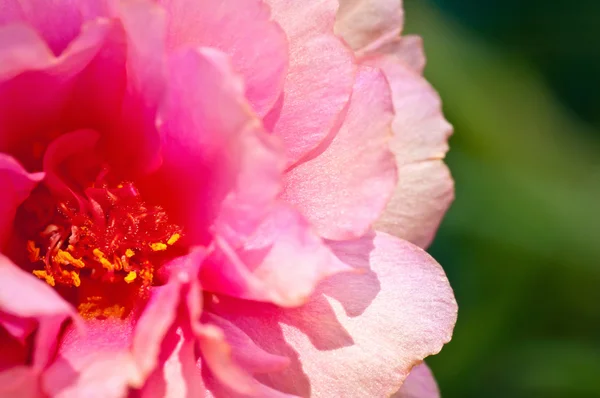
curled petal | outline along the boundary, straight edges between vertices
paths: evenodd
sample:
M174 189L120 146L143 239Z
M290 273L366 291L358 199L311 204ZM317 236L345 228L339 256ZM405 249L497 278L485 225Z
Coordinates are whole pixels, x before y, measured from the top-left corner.
M169 16L167 43L168 49L175 49L183 45L194 47L206 46L216 48L230 55L235 70L244 77L246 86L245 93L255 112L262 117L272 108L282 91L288 63L288 55L287 40L285 34L277 24L270 20L270 9L260 0L224 0L217 4L208 0L162 0L158 2L164 6Z
M284 141L290 166L295 163L317 146L332 132L339 128L339 120L349 99L356 69L351 51L333 34L333 27L337 5L337 1L327 0L304 2L289 0L266 0L272 10L273 18L287 34L289 45L289 67L284 86L284 92L275 108L265 117L265 124Z
M282 204L272 207L269 215L246 242L244 247L236 250L224 241L217 239L214 253L203 266L200 274L203 287L208 291L222 293L246 299L272 302L286 307L299 305L306 301L319 281L332 274L349 270L349 268L339 261L312 230L304 218L295 210Z
M388 142L391 136L390 125L393 115L393 111L388 84L380 71L363 66L359 71L355 84L349 109L343 124L334 139L310 159L300 164L286 173L283 198L300 210L316 229L319 234L328 239L349 239L363 235L382 212L396 184L396 167L393 154L389 151Z
M44 177L44 173L29 173L12 157L6 154L0 153L0 186L3 190L3 197L0 203L0 244L4 244L9 235L18 206L26 199L34 188Z
M431 371L424 362L413 368L399 391L392 396L392 398L440 398L439 389Z
M258 344L269 352L290 357L293 361L288 369L265 380L267 384L281 391L300 395L329 397L346 396L376 397L389 395L398 389L413 367L425 357L438 352L450 339L456 318L456 303L451 289L441 267L423 251L415 246L383 233L378 233L373 237L365 237L359 240L332 244L335 253L348 264L365 272L361 274L338 274L324 281L312 299L302 307L293 309L280 309L262 304L225 300L208 305L207 310L227 319L245 332Z
M234 243L251 233L262 220L270 204L275 198L279 190L279 181L283 166L278 145L261 128L260 123L251 112L245 101L242 80L233 71L227 57L215 49L189 49L173 55L170 64L170 75L165 105L161 110L159 128L162 138L163 164L158 174L152 176L146 185L153 195L162 198L177 221L184 225L187 237L192 244L207 243L212 232L223 235ZM209 231L206 227L215 224L215 231Z
M426 247L430 244L443 216L454 198L454 184L449 172L443 161L448 148L447 140L452 132L452 126L443 118L439 96L423 78L392 56L377 56L366 59L364 62L382 69L390 83L396 113L392 125L394 135L390 144L398 165L399 182L385 211L375 225L377 229L387 232L409 241L421 247Z
M37 331L35 339L35 348L33 358L33 369L41 370L47 365L57 346L57 338L63 324L69 317L79 325L79 319L73 308L58 295L50 286L33 276L22 271L7 258L0 253L0 314L7 314L12 318L9 325L5 325L7 318L0 318L0 324L7 326L7 330L16 338L22 341L36 328L31 327L30 321L37 321Z

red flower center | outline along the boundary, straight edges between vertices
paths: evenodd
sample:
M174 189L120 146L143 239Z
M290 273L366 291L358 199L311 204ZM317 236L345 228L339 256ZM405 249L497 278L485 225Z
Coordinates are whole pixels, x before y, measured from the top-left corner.
M84 191L86 199L61 201L56 199L46 187L40 185L21 206L17 214L16 225L22 236L33 274L58 290L65 296L73 295L73 289L77 290L77 306L80 313L87 318L114 316L123 316L127 310L124 298L146 295L155 278L156 269L180 252L175 245L182 236L182 228L170 222L162 207L145 203L133 183L125 182L112 186L98 180Z

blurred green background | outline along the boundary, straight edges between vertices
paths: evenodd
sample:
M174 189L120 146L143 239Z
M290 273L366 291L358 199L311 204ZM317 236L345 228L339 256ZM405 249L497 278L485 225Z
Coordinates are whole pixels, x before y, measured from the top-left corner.
M423 35L428 61L425 75L441 94L447 119L456 127L447 161L456 181L456 200L429 251L445 267L461 308L453 341L428 362L436 374L444 398L600 398L600 0L404 0L408 19L405 32Z

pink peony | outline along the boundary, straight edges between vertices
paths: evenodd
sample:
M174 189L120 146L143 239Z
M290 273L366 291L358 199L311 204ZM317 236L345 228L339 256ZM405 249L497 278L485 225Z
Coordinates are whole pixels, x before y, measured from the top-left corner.
M450 339L456 316L456 303L442 268L420 248L428 245L453 195L452 181L442 161L451 129L441 114L439 99L420 74L424 63L419 38L400 36L402 13L399 0L342 0L338 6L336 0L63 0L0 0L0 242L0 397L382 397L387 396L428 398L438 396L434 380L422 361Z

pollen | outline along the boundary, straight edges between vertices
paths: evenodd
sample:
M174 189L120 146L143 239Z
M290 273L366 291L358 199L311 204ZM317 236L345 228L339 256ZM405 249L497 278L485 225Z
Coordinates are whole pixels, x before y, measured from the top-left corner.
M168 239L167 243L168 245L172 245L176 243L181 237L181 235L177 233L175 233Z
M69 274L75 287L79 287L81 284L81 282L79 274L75 271L71 271Z
M85 262L81 259L77 259L72 256L68 251L64 251L59 249L57 253L54 257L54 261L62 265L71 265L77 268L84 268L85 266Z
M124 277L124 281L129 284L133 282L137 277L137 273L135 271L131 271L127 274L128 275Z
M161 242L156 242L158 243L151 243L150 246L153 251L164 251L167 249L167 245Z
M106 270L110 271L114 270L114 266L111 262L106 259L103 252L97 248L96 248L91 252L94 254L95 258Z
M170 222L166 211L160 206L148 204L141 199L140 193L130 181L116 184L106 182L106 174L101 173L98 178L82 189L77 201L62 201L54 197L51 191L42 185L18 208L15 224L25 243L22 247L24 256L30 260L33 275L53 287L59 288L58 292L72 302L84 318L120 317L130 312L136 299L148 296L150 287L155 283L155 272L164 264L182 253L179 241L184 235L181 227Z
M43 270L35 270L34 269L33 274L40 279L45 280L46 283L51 286L55 286L55 280L53 276L48 274L47 271Z

